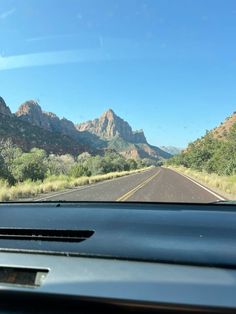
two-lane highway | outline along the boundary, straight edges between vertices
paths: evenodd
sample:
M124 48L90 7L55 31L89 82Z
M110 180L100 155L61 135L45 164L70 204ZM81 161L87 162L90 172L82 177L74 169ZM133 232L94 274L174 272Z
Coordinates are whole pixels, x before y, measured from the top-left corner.
M78 188L68 191L56 193L52 195L43 196L37 199L41 201L47 200L56 201L60 200L69 201L115 201L148 202L187 202L206 203L225 199L196 182L172 170L163 168L151 168L153 169L136 174L131 175Z

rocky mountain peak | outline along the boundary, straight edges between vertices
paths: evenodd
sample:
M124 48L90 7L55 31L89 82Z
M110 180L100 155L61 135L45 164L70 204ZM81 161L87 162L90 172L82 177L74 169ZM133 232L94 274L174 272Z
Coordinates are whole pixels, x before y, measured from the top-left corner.
M111 109L109 109L103 113L102 116L103 117L107 117L109 119L114 119L116 116L115 112Z
M17 117L18 116L26 114L33 114L31 115L38 114L42 114L42 110L40 106L37 101L33 100L30 100L25 102L21 105L16 113Z
M20 118L22 120L29 122L34 125L38 126L48 131L53 132L57 132L74 137L72 138L78 137L78 132L75 127L73 123L65 118L60 119L57 115L51 112L47 112L43 111L37 102L33 100L29 100L31 101L27 101L21 105L16 113L16 116Z
M45 119L45 116L40 106L37 101L31 100L24 102L19 108L15 114L18 117L22 120L26 121L32 124L37 126L42 127L45 129L49 129L49 127L47 119Z
M140 131L133 131L130 125L124 120L117 115L115 113L112 109L109 109L103 113L100 118L80 124L76 126L79 131L87 131L107 140L110 140L118 136L130 142L135 143L146 143L146 139L144 134L142 130Z
M3 98L0 96L0 114L10 116L12 115L10 110L8 106L6 104Z

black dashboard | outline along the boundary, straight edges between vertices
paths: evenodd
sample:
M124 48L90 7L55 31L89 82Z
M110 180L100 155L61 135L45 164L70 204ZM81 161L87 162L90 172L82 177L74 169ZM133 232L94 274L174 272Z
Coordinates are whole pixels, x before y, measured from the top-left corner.
M1 203L0 208L0 278L1 298L0 313L65 313L74 311L83 313L106 312L128 313L134 311L164 313L235 313L236 309L236 218L235 205L215 204L200 205L196 204L106 203L56 203Z

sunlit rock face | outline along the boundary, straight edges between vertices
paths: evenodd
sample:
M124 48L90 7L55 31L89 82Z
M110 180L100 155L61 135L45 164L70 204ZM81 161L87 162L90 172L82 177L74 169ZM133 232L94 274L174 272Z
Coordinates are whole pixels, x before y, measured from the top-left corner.
M133 143L146 143L146 139L143 131L133 131L130 125L124 120L115 114L113 110L110 109L104 112L100 118L85 122L80 124L76 126L79 131L88 131L101 137L109 140L117 136L121 137L127 141Z

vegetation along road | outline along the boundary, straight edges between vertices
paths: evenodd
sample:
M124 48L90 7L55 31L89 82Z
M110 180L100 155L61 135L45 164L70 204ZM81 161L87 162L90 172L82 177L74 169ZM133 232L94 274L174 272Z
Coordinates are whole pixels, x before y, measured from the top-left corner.
M66 201L129 201L138 202L142 201L153 202L199 202L204 203L209 202L213 202L224 199L222 197L191 179L172 170L160 167L156 167L146 171L124 177L98 183L88 186L80 187L69 191L56 193L52 195L46 195L34 200L41 201L48 201L46 200L57 201L61 200Z

